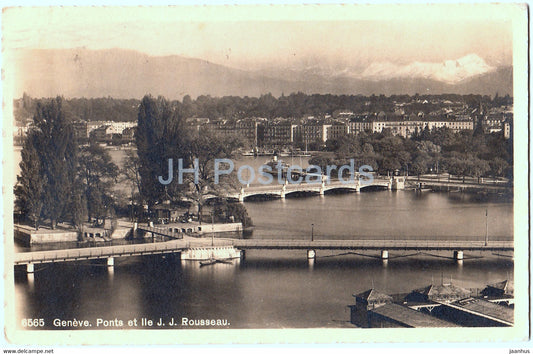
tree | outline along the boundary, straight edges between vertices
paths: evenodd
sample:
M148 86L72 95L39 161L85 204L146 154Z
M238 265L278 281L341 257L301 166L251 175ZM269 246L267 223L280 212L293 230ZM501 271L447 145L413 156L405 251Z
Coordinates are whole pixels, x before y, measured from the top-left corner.
M494 179L498 176L503 176L506 170L508 169L509 165L506 161L501 158L497 157L493 160L489 162L490 168L490 172Z
M142 198L148 205L151 212L155 204L164 200L175 200L180 198L185 188L182 184L174 183L165 186L159 182L158 177L168 174L169 159L176 159L183 158L185 162L189 156L188 148L190 140L190 134L185 124L185 120L179 112L178 107L162 97L155 99L148 94L142 99L139 109L136 136L137 153L139 158L140 191ZM205 99L209 99L209 95Z
M199 222L202 223L202 210L207 196L225 197L226 191L238 188L238 183L235 172L231 174L221 174L217 182L215 179L215 159L229 159L233 158L236 150L243 145L242 140L235 136L219 136L203 130L198 137L190 142L189 151L188 168L192 168L194 164L194 160L198 162L198 180L192 173L184 175L188 190L185 194L197 204L198 218ZM220 166L220 169L228 169L230 166Z
M72 127L67 120L62 109L62 99L58 97L47 102L37 104L36 112L33 123L35 135L32 142L39 157L43 179L46 183L43 189L43 204L47 206L43 211L44 216L50 219L51 229L55 228L59 219L67 214L74 191L78 163L77 158L78 148Z
M87 220L90 222L94 216L98 222L101 218L105 224L105 218L109 215L110 209L114 205L114 200L112 187L118 175L118 167L112 162L110 154L104 148L93 142L88 146L83 148L80 155L80 178L82 179L87 205Z
M84 228L83 224L87 217L88 212L87 207L87 201L83 192L83 184L80 178L77 178L75 192L71 201L71 221L78 231L79 235L83 235Z
M17 185L15 186L16 204L20 208L21 212L31 220L36 230L38 230L40 224L43 205L44 190L46 183L46 179L43 173L43 169L41 159L39 154L35 147L37 136L36 132L32 129L25 138L23 147L21 153L20 174L17 178Z
M477 178L479 184L480 180L481 175L482 176L490 170L490 167L488 162L484 160L474 157L470 157L466 162L466 174L471 176L475 178Z
M411 165L411 167L410 171L418 176L418 180L420 179L420 175L426 172L428 168L428 164L429 164L431 160L428 154L423 152L419 152Z
M141 183L139 169L140 171L140 162L139 158L136 153L131 150L127 150L126 155L122 169L120 171L123 181L128 182L131 186L131 222L137 216L135 212L136 208L143 205L143 201L141 197Z
M456 157L452 157L448 159L447 158L446 163L447 167L450 174L456 175L462 177L463 181L463 183L465 183L465 179L467 168L466 160L462 158Z

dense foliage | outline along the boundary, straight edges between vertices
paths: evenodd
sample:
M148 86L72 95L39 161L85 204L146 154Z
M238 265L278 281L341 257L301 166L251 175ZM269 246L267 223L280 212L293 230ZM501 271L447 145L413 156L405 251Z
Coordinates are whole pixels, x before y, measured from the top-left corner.
M138 128L136 136L137 153L139 160L140 192L143 198L147 203L150 211L158 202L167 201L179 202L185 197L195 203L198 208L198 216L201 222L202 208L207 195L221 195L235 183L231 176L225 175L219 181L215 181L214 174L215 159L231 158L242 143L239 138L234 136L224 137L213 134L207 131L195 132L187 127L184 123L184 119L178 106L162 97L154 98L150 96L145 96L140 105L138 117ZM179 159L182 159L182 168L187 169L197 168L197 179L193 173L183 173L181 184L179 178ZM169 173L169 159L172 159L172 182L165 184L160 183L159 176L166 180Z
M382 133L362 133L358 135L346 135L336 140L328 141L325 149L334 152L334 157L318 156L314 158L309 162L322 166L329 164L341 165L350 159L354 159L356 166L369 165L382 174L387 174L398 172L402 174L417 175L428 173L446 172L463 177L468 176L474 177L491 176L495 177L504 176L512 179L513 147L513 139L505 139L501 133L488 134L483 132L467 130L455 133L450 129L443 127L431 131L425 130L409 139L393 135L385 129Z
M42 220L48 219L53 230L59 221L69 221L80 229L86 217L90 222L92 218L104 220L113 210L115 200L112 194L112 184L118 173L118 169L105 149L95 144L80 149L76 141L72 126L66 118L63 108L63 99L59 98L37 102L31 127L23 142L20 165L21 171L15 187L16 203L21 213L33 223L37 230Z
M501 97L497 95L492 98L488 96L447 94L437 95L394 95L390 96L378 95L365 96L361 95L343 95L317 94L309 95L299 92L287 96L283 95L277 98L270 94L265 94L258 97L242 97L234 96L214 97L207 95L201 95L194 100L187 94L182 101L174 101L168 102L176 106L183 118L195 117L218 118L222 117L230 119L234 118L257 117L273 118L278 117L301 117L307 115L311 115L319 117L341 110L349 110L356 113L361 112L377 113L382 111L386 113L394 113L396 109L395 103L406 103L402 108L404 114L408 114L422 112L427 114L442 107L444 101L457 103L471 107L478 107L481 102L487 108L492 106L497 107L505 105L512 105L513 99L508 96ZM109 98L76 98L64 100L64 113L68 119L90 121L136 121L138 109L141 102L136 99L117 99ZM22 122L31 118L37 104L41 99L31 98L25 94L21 99L15 101L15 119Z
M37 104L32 127L24 140L22 152L21 171L15 190L18 205L23 213L31 218L36 228L38 228L42 218L49 218L52 229L56 227L57 222L65 218L72 218L72 203L79 198L74 195L80 192L77 186L78 148L72 127L66 119L62 109L62 98L56 98L43 103L41 101Z

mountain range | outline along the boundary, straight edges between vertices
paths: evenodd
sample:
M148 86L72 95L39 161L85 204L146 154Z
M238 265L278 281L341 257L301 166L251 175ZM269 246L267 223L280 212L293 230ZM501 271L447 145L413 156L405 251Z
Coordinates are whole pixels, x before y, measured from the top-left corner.
M461 58L440 63L417 62L401 65L388 62L376 62L361 70L348 67L329 71L319 66L303 68L272 67L260 70L228 67L199 59L179 56L153 56L130 50L116 49L94 50L77 48L73 49L46 49L16 50L11 53L15 80L14 97L21 97L23 92L35 97L49 97L60 95L67 97L94 97L141 98L144 94L161 95L171 99L179 99L185 95L238 96L258 96L269 92L276 96L300 91L309 94L360 94L365 95L378 94L431 94L452 93L461 94L512 95L513 67L492 67L476 54L471 54Z

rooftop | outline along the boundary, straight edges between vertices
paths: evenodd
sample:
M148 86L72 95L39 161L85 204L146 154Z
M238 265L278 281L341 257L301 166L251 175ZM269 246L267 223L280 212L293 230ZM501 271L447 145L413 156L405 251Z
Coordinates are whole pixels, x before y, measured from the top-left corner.
M480 299L468 298L470 299L461 300L450 304L466 310L480 315L484 317L491 317L501 321L509 322L510 323L514 323L514 313L513 309L508 307L496 304L485 300Z
M505 291L503 292L507 294L512 294L514 291L514 283L513 281L505 280L500 282L487 285L488 288L492 288Z
M352 295L357 298L360 298L365 300L368 302L390 302L394 299L392 297L386 294L380 292L372 288L364 292L357 294Z
M384 317L391 319L407 326L415 328L430 327L459 327L454 324L420 312L398 304L390 303L374 309L370 311Z
M452 284L448 284L434 285L433 284L423 288L414 290L413 292L417 292L427 296L431 298L450 297L465 298L470 296L471 292L466 289L458 287Z

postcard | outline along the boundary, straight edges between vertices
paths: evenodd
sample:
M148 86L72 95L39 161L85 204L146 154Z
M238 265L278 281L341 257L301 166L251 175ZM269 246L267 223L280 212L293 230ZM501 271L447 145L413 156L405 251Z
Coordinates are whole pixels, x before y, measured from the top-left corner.
M3 116L2 120L4 299L4 342L12 348L103 345L401 343L527 343L530 334L528 169L528 12L525 4L236 5L113 7L9 7L2 10Z

